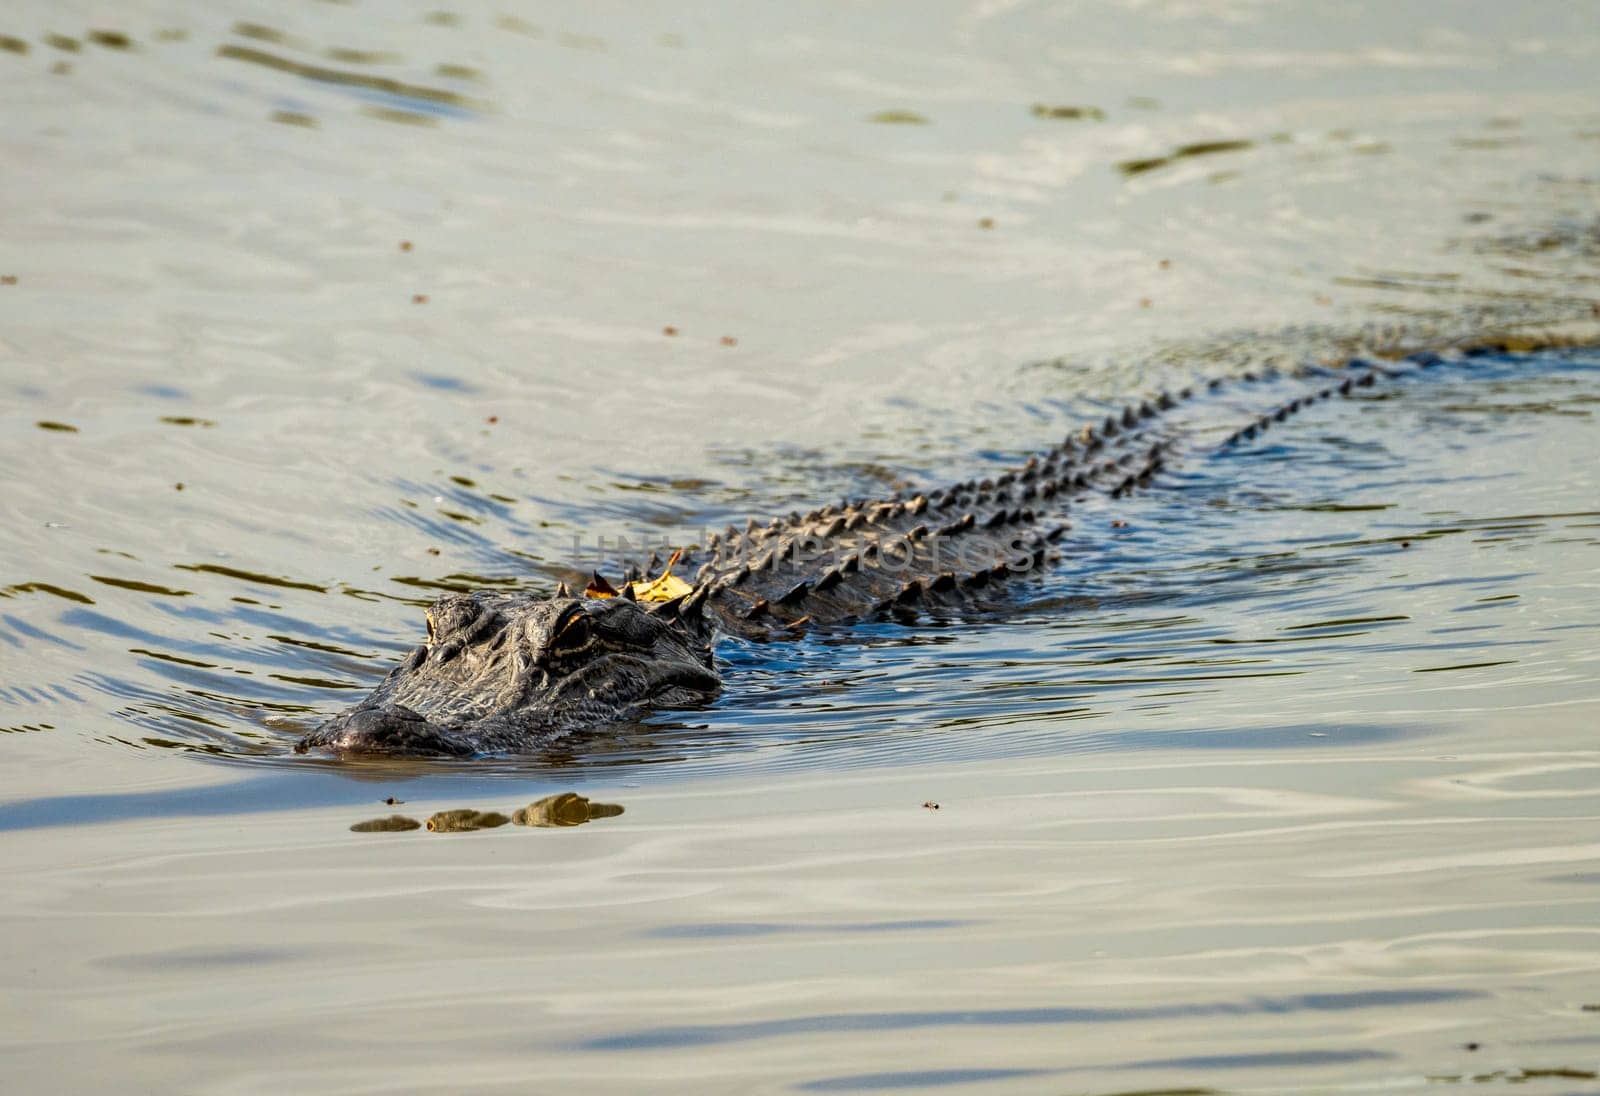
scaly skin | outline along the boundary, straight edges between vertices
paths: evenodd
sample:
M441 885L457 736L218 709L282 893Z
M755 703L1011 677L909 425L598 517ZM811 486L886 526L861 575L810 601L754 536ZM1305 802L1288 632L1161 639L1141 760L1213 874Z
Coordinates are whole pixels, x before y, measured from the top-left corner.
M1005 584L1051 560L1071 502L1092 492L1118 499L1147 486L1188 447L1211 452L1248 441L1312 403L1369 385L1389 367L1353 361L1340 370L1311 370L1320 380L1249 375L1231 382L1213 381L1125 408L1000 476L921 493L827 507L712 536L690 593L672 602L644 605L624 595L607 599L573 597L564 586L556 595L479 593L444 597L427 611L428 637L364 701L332 718L297 744L296 751L324 750L339 755L473 755L534 749L568 732L641 716L653 708L689 706L710 699L720 688L713 652L719 635L761 638L788 636L810 624L835 624L863 618L913 619L925 609L956 609L1002 597ZM1408 364L1431 365L1438 357L1418 354Z

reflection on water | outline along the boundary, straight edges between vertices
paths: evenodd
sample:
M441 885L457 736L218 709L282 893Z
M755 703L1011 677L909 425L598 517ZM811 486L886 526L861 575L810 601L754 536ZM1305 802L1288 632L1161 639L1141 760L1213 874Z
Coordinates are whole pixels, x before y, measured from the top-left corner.
M1475 994L1461 991L1418 989L1383 993L1322 994L1283 999L1206 1002L1123 1009L1081 1008L1041 1008L802 1016L772 1022L731 1024L718 1027L668 1028L612 1036L592 1041L586 1050L630 1050L657 1047L701 1046L727 1042L823 1032L900 1030L930 1027L1124 1023L1179 1017L1248 1015L1255 1013L1334 1012L1470 999ZM1181 1065L1191 1067L1197 1063L1188 1061L1149 1063L1153 1066Z

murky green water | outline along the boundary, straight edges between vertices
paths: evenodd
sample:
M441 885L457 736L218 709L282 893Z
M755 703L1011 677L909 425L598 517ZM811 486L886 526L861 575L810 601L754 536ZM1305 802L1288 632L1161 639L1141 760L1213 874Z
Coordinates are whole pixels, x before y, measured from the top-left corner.
M1600 344L1600 15L1592 4L1131 2L556 8L353 4L14 4L0 19L5 191L0 206L0 584L0 1043L13 1085L215 1091L493 1090L553 1083L602 1091L1387 1092L1446 1086L1589 1092L1600 1064L1599 752L1600 353L1586 348L1477 356L1314 407L1251 446L1185 461L1136 497L1082 507L1057 567L999 617L818 631L790 644L724 644L726 693L714 706L569 740L537 756L421 766L341 765L292 755L294 737L371 686L421 631L420 606L449 588L548 586L608 537L639 541L1001 467L1122 397L1249 366L1494 334ZM398 814L417 828L350 832Z

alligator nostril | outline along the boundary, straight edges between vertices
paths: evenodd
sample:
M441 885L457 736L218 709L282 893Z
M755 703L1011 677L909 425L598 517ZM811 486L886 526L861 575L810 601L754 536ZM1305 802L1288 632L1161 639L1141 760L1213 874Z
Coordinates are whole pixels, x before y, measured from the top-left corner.
M450 661L460 654L464 645L460 640L453 639L439 645L433 649L431 658L434 663L441 665Z
M419 667L427 657L429 649L426 643L415 648L404 662L404 670L413 671Z

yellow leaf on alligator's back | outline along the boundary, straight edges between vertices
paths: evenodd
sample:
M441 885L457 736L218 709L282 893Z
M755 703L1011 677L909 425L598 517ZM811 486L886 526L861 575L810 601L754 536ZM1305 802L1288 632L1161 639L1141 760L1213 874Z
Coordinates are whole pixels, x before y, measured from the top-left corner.
M676 551L665 565L660 575L655 578L629 583L626 588L636 600L643 602L669 602L692 592L693 588L691 584L671 573L681 553ZM586 597L601 599L616 597L620 592L596 572L584 592Z
M687 582L671 573L681 553L675 551L673 556L668 560L660 575L655 579L635 582L631 584L632 592L639 601L650 602L667 602L692 592L693 587Z

